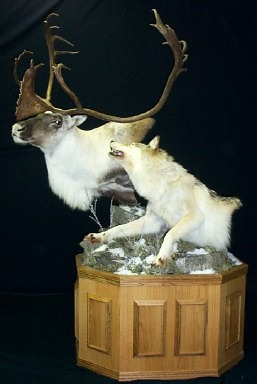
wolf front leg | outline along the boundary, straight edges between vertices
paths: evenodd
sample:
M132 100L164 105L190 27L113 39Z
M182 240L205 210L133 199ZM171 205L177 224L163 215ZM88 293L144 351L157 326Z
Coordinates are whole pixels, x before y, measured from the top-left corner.
M184 238L199 227L203 221L203 217L201 213L189 213L181 218L176 225L167 232L164 238L162 245L158 254L155 260L155 265L161 265L170 257L172 250L173 243L179 240Z
M91 243L104 243L116 238L120 238L153 233L158 233L161 229L163 225L163 220L152 212L147 212L146 215L138 219L128 223L116 226L106 231L98 233L89 233L84 239Z

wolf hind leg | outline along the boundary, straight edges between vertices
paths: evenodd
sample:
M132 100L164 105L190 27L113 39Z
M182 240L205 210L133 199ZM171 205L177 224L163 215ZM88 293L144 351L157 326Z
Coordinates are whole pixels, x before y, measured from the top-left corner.
M170 257L172 249L173 243L181 239L189 233L197 228L201 224L203 220L203 216L199 213L192 213L184 216L180 219L176 225L167 232L164 238L162 245L158 254L155 260L155 265L161 265L166 259Z

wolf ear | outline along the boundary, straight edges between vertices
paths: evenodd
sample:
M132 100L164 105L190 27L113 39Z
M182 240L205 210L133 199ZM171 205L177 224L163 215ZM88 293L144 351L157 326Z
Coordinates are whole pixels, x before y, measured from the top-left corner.
M149 146L150 147L155 150L158 149L159 149L160 136L156 136L155 138L150 141Z

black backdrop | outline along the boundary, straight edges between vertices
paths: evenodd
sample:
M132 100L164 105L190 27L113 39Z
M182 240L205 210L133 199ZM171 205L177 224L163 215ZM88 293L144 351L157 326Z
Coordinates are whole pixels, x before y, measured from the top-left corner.
M168 47L160 45L163 39L159 33L148 25L155 21L151 9L157 8L163 20L175 29L180 39L185 39L188 44L189 59L186 66L188 71L179 77L165 106L156 116L157 122L151 137L158 132L161 136L162 147L166 149L192 173L221 195L241 197L244 207L234 215L231 251L250 266L249 277L255 283L256 271L256 116L255 108L256 96L256 1L202 0L75 0L33 0L0 0L0 77L1 106L0 113L1 131L0 152L1 190L0 290L7 292L58 292L71 290L76 277L74 255L81 251L79 243L85 234L98 228L86 212L72 211L54 196L48 187L47 174L42 153L37 148L16 146L11 139L11 127L15 120L14 113L18 90L12 76L14 57L24 49L33 50L36 63L47 62L47 54L43 34L43 21L50 12L57 12L60 17L53 19L53 23L60 25L62 36L75 43L80 54L76 56L66 56L61 59L73 70L64 72L66 81L79 96L85 106L113 114L124 116L139 113L153 105L159 96L172 63ZM109 201L101 200L98 206L98 215L103 224L108 224ZM73 106L57 87L54 91L54 104L63 107ZM47 73L46 68L39 71L36 90L44 96ZM90 129L103 123L89 117L84 125L84 129Z

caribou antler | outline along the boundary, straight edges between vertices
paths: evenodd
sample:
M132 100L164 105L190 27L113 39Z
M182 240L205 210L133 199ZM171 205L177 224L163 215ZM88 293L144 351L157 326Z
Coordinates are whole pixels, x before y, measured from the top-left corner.
M66 113L62 109L54 107L51 103L51 95L54 78L54 68L58 65L56 62L56 57L65 54L76 54L80 51L71 51L65 50L59 51L55 49L54 44L57 39L71 46L75 46L72 43L60 36L51 34L51 30L60 28L57 26L50 26L48 22L52 16L59 16L55 13L50 13L44 22L45 38L48 49L49 59L49 79L46 94L46 98L42 98L35 93L35 79L38 69L45 65L42 63L35 66L32 59L30 62L30 66L25 73L22 81L19 80L17 72L19 63L25 55L33 55L33 52L24 50L15 60L14 69L14 78L16 82L20 87L20 94L17 102L16 115L17 121L22 120L40 113L49 110L61 113Z
M22 82L18 77L17 70L19 62L23 56L28 55L32 55L34 52L24 50L15 60L14 71L14 77L16 82L20 88L20 94L17 103L16 114L17 120L21 120L31 116L32 114L35 115L47 110L56 110L48 100L42 98L35 93L35 80L36 74L39 68L43 66L43 63L34 66L33 60L30 60L30 66L25 72Z
M106 121L127 122L131 122L147 118L156 114L164 105L170 92L174 82L180 73L185 71L184 64L189 56L186 53L186 41L179 41L174 30L168 25L164 25L157 11L153 9L156 24L149 24L154 27L162 34L165 39L164 43L169 45L173 53L175 61L173 68L167 80L165 87L159 100L154 107L143 113L128 117L120 117L102 113L94 110L83 107L79 99L73 91L72 91L65 82L62 75L62 68L67 68L61 63L56 63L56 56L63 54L76 54L79 52L67 51L59 51L55 50L54 41L59 40L73 46L69 41L57 35L52 35L51 30L59 27L55 26L49 26L48 21L50 17L59 15L51 13L44 22L45 30L45 38L47 43L49 55L49 80L45 100L36 95L33 87L36 73L41 64L35 67L32 61L30 67L26 72L22 82L18 81L17 71L18 63L23 55L20 55L15 61L15 67L14 74L16 82L20 85L20 95L16 111L17 120L21 120L39 113L47 110L51 110L65 115L86 114ZM54 107L51 103L51 93L54 77L55 76L60 86L69 96L73 101L77 108L64 110ZM40 102L40 107L28 109L22 109L22 106L33 105L38 103L38 99ZM33 103L21 101L24 97L33 99ZM27 53L28 51L23 51Z
M58 17L59 15L55 13L52 13L47 16L47 18L44 22L45 34L45 38L48 49L49 59L49 80L47 89L46 94L46 98L49 102L51 99L51 93L53 84L54 76L54 68L57 64L56 62L56 58L58 55L69 54L74 55L72 54L77 54L80 52L78 51L60 50L62 51L55 50L54 44L56 40L62 41L63 42L73 47L75 45L70 42L62 37L58 35L52 35L51 30L55 29L59 29L59 27L57 26L49 26L48 20L53 16L57 16Z

